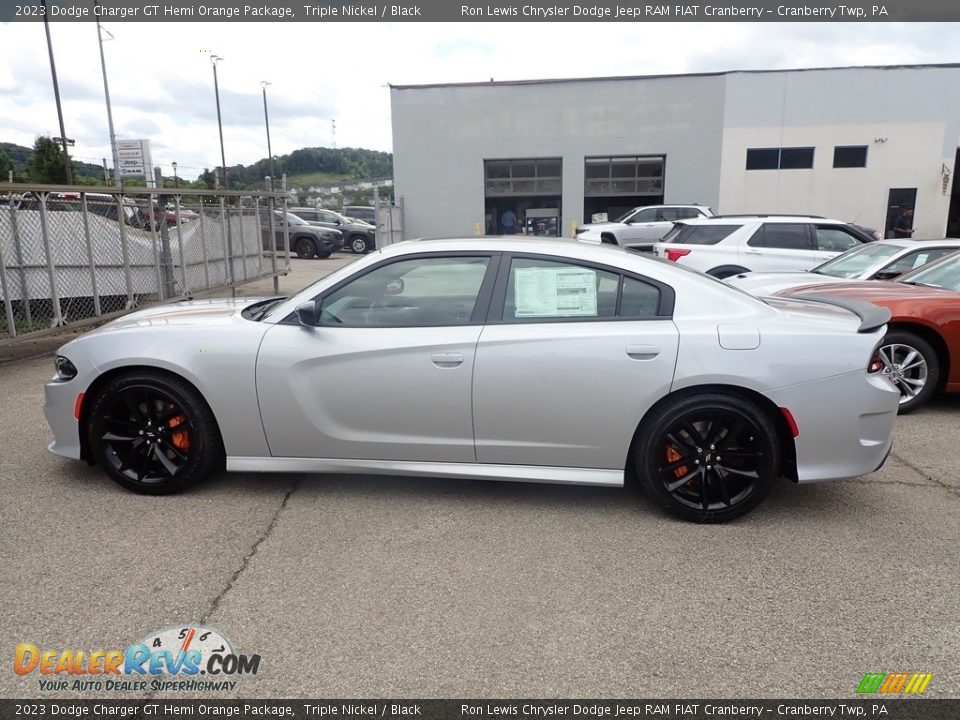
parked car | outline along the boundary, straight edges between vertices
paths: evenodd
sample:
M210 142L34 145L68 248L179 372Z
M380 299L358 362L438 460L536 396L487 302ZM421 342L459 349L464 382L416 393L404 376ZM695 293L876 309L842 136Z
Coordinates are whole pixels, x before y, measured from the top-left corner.
M621 249L567 241L513 237L404 242L366 256L288 298L191 301L135 311L61 347L56 360L57 376L46 385L45 414L54 432L53 453L96 462L121 486L147 494L167 494L204 479L224 463L232 471L366 473L620 486L636 475L660 506L679 517L700 522L727 521L756 507L779 476L809 482L867 474L881 467L888 453L900 393L881 376L874 352L883 337L889 312L865 303L756 299L708 276Z
M274 211L274 221L275 247L279 251L284 249L284 223L288 225L290 249L300 258L309 259L315 257L323 259L342 248L343 236L338 230L312 225L290 213L285 214L281 211ZM274 246L270 234L269 213L262 213L260 219L262 244L263 250L272 250Z
M651 251L654 242L658 241L672 229L675 221L679 220L713 216L713 211L708 207L697 205L654 205L635 207L612 222L590 223L579 226L576 230L577 238L627 247L634 250Z
M363 254L376 248L376 232L375 227L365 222L350 219L334 211L320 208L311 208L293 207L288 210L310 224L328 227L340 231L344 239L344 247L357 254Z
M165 208L165 213L166 223L171 226L177 225L177 209L175 203L168 203ZM200 217L197 212L181 204L179 214L181 224Z
M742 273L726 278L727 282L754 295L765 296L793 287L835 283L839 280L887 280L895 278L960 249L960 239L917 240L898 239L894 240L883 240L857 246L807 271L799 272L758 272Z
M920 407L939 391L950 393L960 392L960 251L924 266L893 281L880 281L868 283L844 283L795 287L776 294L792 297L828 296L865 301L890 310L891 314L887 332L879 351L880 358L884 364L883 375L896 384L901 393L900 412L905 413Z
M342 206L342 214L350 219L361 220L375 226L376 220L376 208L372 206Z
M737 215L678 221L662 241L654 245L654 254L719 278L752 271L800 271L809 269L839 254L871 240L849 224L841 221L813 216Z

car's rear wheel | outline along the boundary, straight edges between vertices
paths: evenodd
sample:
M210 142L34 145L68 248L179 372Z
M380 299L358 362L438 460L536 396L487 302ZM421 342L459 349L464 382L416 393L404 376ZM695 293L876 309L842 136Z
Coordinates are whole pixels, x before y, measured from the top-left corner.
M939 382L940 370L939 358L928 342L914 333L901 330L894 330L887 333L879 349L879 354L884 367L881 373L897 386L901 394L899 408L899 414L909 413L928 401L936 391Z
M312 259L316 254L316 248L312 239L305 237L300 237L295 240L294 246L294 250L298 258L305 259Z
M366 237L361 235L353 235L350 240L350 247L353 253L358 254L365 254L369 249L369 243Z
M731 395L711 393L678 397L658 410L640 431L634 458L638 475L647 489L663 508L679 518L705 523L728 521L747 513L764 499L778 475L780 451L776 429L768 416L750 401Z
M153 372L139 372L120 376L110 381L96 396L88 414L88 443L96 460L113 480L125 488L141 493L158 495L171 493L203 479L216 470L223 458L223 450L214 416L202 397L190 385L175 377Z

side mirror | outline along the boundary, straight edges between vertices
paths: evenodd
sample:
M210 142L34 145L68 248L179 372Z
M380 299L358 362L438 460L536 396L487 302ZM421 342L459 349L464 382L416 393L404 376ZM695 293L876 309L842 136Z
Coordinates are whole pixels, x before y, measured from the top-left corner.
M308 327L316 327L319 315L318 310L319 301L309 301L303 303L296 308L297 317L300 325Z
M898 277L904 273L902 271L892 270L879 271L875 276L875 279L882 280L891 280Z

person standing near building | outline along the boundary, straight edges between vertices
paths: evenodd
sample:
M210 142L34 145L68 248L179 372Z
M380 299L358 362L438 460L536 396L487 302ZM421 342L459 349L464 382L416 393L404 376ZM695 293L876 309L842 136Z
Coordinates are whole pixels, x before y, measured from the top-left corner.
M913 209L909 207L905 207L894 222L893 231L895 238L911 238L916 229L913 225Z
M501 216L501 225L503 234L515 234L517 217L512 208L508 208Z

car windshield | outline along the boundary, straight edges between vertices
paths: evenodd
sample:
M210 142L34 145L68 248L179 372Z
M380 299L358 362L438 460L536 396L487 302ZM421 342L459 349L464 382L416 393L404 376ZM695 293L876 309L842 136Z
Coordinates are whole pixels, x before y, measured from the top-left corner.
M308 223L297 216L292 214L287 214L288 223L291 225L308 225Z
M956 291L960 290L960 251L950 255L941 260L900 277L899 282L916 285L923 285Z
M890 258L902 250L900 246L879 244L867 244L858 246L831 259L812 269L811 272L838 278L855 278L879 261Z

